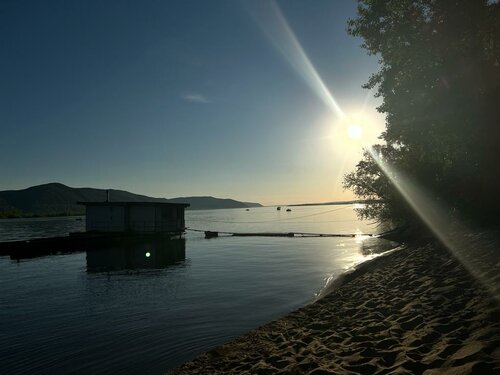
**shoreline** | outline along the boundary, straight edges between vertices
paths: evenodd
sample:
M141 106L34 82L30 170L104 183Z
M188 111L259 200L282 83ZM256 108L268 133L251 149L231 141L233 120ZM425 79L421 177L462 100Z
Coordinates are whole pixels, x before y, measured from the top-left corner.
M30 219L34 219L55 218L61 218L82 217L86 217L85 213L81 214L75 214L77 213L73 214L69 214L65 215L64 214L44 215L31 215L7 217L0 217L0 220L11 220Z
M500 370L500 304L481 283L472 277L454 256L438 244L433 243L420 246L406 246L358 265L355 269L336 278L315 301L279 319L263 325L236 339L200 355L191 361L171 370L167 374L204 374L279 373L284 374L375 373L379 374L390 373L492 373ZM494 276L491 280L496 291L499 280L489 259ZM498 243L490 241L492 254L495 256Z
M324 298L338 289L364 274L364 273L372 271L376 268L384 266L384 262L388 261L388 257L395 253L404 249L404 244L396 247L379 254L374 254L373 257L355 265L341 274L327 282L316 298L309 304L312 304Z

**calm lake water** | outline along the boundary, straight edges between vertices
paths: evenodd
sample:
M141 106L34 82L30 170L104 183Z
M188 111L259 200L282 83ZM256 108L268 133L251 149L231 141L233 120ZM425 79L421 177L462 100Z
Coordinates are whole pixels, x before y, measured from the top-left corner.
M329 279L338 275L381 249L388 249L389 244L375 241L346 238L303 238L223 237L207 240L199 232L188 232L184 240L159 242L149 241L136 241L105 250L89 249L83 252L17 261L0 256L0 353L2 374L65 373L132 373L159 374L212 348L313 301ZM357 220L352 205L334 206L293 207L292 212L278 211L274 208L191 211L186 212L186 225L194 229L249 232L254 231L336 233L373 233L377 230L368 223ZM84 220L61 218L0 220L0 241L59 235L84 229Z

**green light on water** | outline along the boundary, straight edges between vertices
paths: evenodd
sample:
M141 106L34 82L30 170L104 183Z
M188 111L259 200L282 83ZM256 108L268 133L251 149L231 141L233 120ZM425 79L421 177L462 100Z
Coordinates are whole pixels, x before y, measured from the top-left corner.
M150 252L146 252L145 255L148 259L151 255L151 253Z

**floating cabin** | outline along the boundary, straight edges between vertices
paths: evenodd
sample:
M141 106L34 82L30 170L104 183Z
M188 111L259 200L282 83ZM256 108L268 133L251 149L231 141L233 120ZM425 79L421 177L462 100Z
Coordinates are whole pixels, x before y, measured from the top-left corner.
M180 203L146 202L109 202L109 194L106 202L79 202L77 203L86 206L86 232L76 232L66 236L15 241L0 242L0 256L8 255L13 259L20 259L31 258L43 255L64 253L88 250L90 248L97 249L118 247L122 248L124 244L116 241L126 240L126 245L131 244L130 240L137 240L139 247L145 246L152 250L163 249L167 247L175 249L173 239L180 238L185 231L185 225L184 210L190 204ZM152 247L151 239L168 240L166 243L161 241ZM147 238L146 245L142 241ZM185 253L179 252L180 256ZM153 255L157 253L150 251Z
M86 206L86 232L138 234L182 234L185 230L185 223L184 210L190 204L180 203L146 202L79 202L77 203Z

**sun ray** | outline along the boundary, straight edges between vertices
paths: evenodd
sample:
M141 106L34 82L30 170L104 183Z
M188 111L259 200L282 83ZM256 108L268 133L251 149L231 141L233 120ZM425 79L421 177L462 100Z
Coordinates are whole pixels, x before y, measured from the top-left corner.
M305 52L301 44L293 31L289 25L281 10L275 1L269 1L260 3L261 8L259 14L256 18L261 27L274 45L281 53L285 59L319 98L340 118L344 118L345 114L328 88L325 84Z
M452 220L450 220L449 210L446 210L438 200L433 198L424 188L396 168L385 161L382 156L377 154L372 147L366 149L385 175L424 223L435 235L453 254L464 266L469 272L474 277L485 286L496 299L500 299L500 296L497 290L492 289L494 284L491 279L491 275L488 271L484 269L484 262L481 263L479 253L483 253L487 252L489 248L487 244L481 245L477 243L473 243L467 235L471 230L461 223L456 217ZM482 258L489 257L486 253Z

